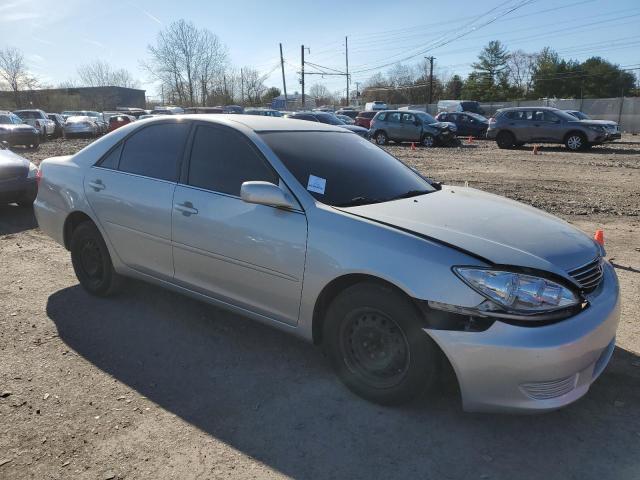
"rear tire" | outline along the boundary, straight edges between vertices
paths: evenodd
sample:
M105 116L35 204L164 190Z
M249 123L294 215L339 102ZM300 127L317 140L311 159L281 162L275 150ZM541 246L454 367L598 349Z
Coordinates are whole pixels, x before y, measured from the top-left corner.
M122 279L115 271L106 245L96 226L91 221L85 221L76 227L72 235L70 246L73 268L80 283L90 294L98 296L108 296L116 292L121 285Z
M398 405L414 399L432 387L439 373L441 357L436 345L422 329L422 322L416 309L406 297L389 287L373 283L361 283L348 288L336 297L327 310L323 328L323 340L325 351L336 373L346 386L356 394L372 402L384 405Z
M374 137L376 144L381 146L387 144L388 142L388 138L385 132L383 131L379 131L375 133Z
M515 137L512 132L504 131L497 134L496 140L497 146L501 149L508 149L513 147L516 143Z

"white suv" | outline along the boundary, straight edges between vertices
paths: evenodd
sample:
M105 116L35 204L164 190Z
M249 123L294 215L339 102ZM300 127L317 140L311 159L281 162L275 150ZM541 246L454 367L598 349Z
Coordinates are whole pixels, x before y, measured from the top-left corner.
M38 130L42 138L51 137L54 135L55 129L55 122L49 119L47 115L43 110L35 109L28 110L19 110L12 112L19 117L26 123L32 126Z

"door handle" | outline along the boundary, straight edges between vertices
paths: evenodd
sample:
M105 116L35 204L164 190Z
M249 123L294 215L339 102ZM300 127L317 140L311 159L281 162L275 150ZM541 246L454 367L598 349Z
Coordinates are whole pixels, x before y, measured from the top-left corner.
M104 190L106 187L102 182L100 179L98 179L88 183L88 185L96 191Z
M198 209L194 208L192 203L187 201L181 204L175 204L174 207L176 210L182 212L183 215L187 216L194 215L198 214Z

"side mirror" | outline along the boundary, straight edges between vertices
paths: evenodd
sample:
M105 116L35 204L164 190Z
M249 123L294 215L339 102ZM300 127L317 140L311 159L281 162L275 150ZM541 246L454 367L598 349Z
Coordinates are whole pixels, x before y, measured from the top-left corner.
M278 186L270 182L258 181L250 181L242 183L241 187L240 196L242 200L248 203L258 204L286 208L293 208L292 204L287 198L284 191Z
M421 124L420 120L416 119L415 121L414 119L414 123L417 127L418 126Z

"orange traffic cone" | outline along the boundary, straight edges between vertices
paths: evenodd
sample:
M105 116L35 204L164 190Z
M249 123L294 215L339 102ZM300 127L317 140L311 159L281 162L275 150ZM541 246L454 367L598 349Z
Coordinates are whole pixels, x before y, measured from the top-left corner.
M473 137L471 136L468 137L468 142L469 144L473 143Z
M599 244L603 246L604 246L605 243L604 238L604 233L602 229L597 229L594 236L594 240Z
M533 151L532 152L534 155L538 155L539 154L539 150L541 148L537 145L534 145L533 147Z
M416 150L415 144L413 141L411 144L411 150Z

